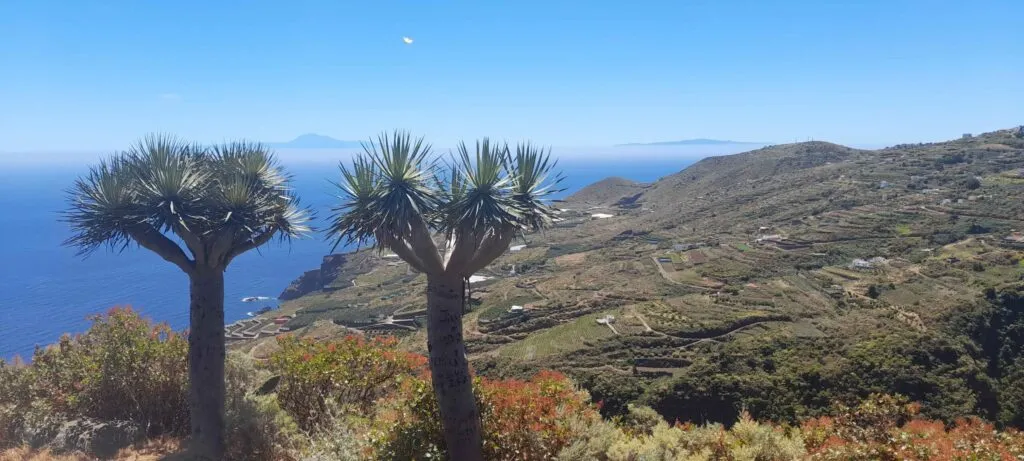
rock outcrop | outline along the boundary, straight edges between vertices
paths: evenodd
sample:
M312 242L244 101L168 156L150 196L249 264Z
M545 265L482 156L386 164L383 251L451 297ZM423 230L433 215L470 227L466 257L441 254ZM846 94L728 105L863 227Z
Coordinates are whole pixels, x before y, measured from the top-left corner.
M304 273L290 284L277 298L281 301L286 301L296 299L310 293L321 290L323 286L320 269L314 269Z
M343 275L343 270L347 260L346 255L342 254L331 254L323 257L320 268L308 271L304 273L290 284L277 298L281 301L285 301L292 300L329 287L338 288L331 285ZM342 286L347 286L351 282L346 281Z
M137 424L125 421L99 421L85 418L66 422L60 428L54 439L49 445L56 452L67 452L80 451L94 455L102 459L107 459L117 453L121 449L143 440L146 435Z
M330 286L343 275L343 269L347 261L346 255L342 254L332 254L324 257L320 267L322 287L328 287ZM346 282L342 287L349 286Z

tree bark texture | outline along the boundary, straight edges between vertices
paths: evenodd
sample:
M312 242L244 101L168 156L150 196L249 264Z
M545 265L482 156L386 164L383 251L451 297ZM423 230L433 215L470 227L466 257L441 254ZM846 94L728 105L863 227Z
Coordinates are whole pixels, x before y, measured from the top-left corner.
M188 338L189 348L191 447L198 459L221 460L224 452L225 371L226 348L225 344L224 283L224 271L218 268L197 267L190 276L190 329Z
M427 294L428 298L427 321L428 347L433 386L438 402L450 461L483 461L481 421L474 396L464 341L462 319L466 299L462 276L432 276L428 278Z

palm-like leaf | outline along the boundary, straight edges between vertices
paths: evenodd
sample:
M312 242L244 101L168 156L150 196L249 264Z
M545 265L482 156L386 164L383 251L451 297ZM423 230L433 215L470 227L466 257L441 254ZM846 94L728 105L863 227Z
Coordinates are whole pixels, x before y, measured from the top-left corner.
M341 205L332 208L332 221L328 229L328 238L333 238L335 242L332 248L332 253L340 243L354 243L361 244L372 240L381 223L379 215L376 210L381 187L381 179L375 163L365 155L356 155L351 170L343 164L339 165L341 173L341 182L333 183L340 191Z
M284 239L299 236L309 231L308 225L309 213L300 207L289 186L291 177L283 172L272 153L261 144L241 141L214 146L209 157L215 174L210 194L208 214L214 227L208 232L216 233L228 229L236 233L237 242L244 242L271 229L279 230L278 235Z
M549 205L545 201L547 197L564 190L556 187L565 178L560 174L551 174L558 163L551 160L550 149L546 151L527 142L518 144L514 156L509 157L507 164L510 169L509 175L512 179L512 198L515 202L520 214L520 224L523 228L535 231L550 226L557 215L556 211Z
M66 245L78 247L80 255L88 254L105 245L109 245L113 249L122 249L128 246L131 241L126 229L138 223L139 215L135 198L137 194L127 165L128 161L124 155L115 155L90 170L89 174L77 180L69 193L70 209L64 213L65 219L71 224L73 236L66 241Z
M210 173L204 169L201 160L205 152L201 147L190 145L175 137L166 135L150 135L132 146L125 154L129 161L132 185L136 192L136 201L141 213L140 219L146 221L159 230L176 232L187 231L193 226L200 227L206 223L201 203L211 177Z
M76 181L69 198L71 206L65 217L75 233L66 243L88 253L105 244L123 248L142 235L177 234L196 258L206 254L208 248L221 248L221 254L207 263L227 262L237 253L259 245L272 235L288 238L308 232L309 210L302 209L288 187L290 177L284 174L271 153L260 145L243 142L231 143L209 148L188 144L171 136L151 135L92 170L89 175ZM174 243L161 241L162 250L170 250Z
M448 227L444 230L449 234L464 234L471 232L481 235L491 232L505 232L517 226L520 216L516 204L511 197L513 181L506 174L506 160L508 156L508 147L503 144L492 144L488 138L476 142L476 148L472 157L467 146L462 142L458 148L457 163L452 167L459 173L452 173L460 182L457 186L463 191L444 207L445 223Z
M551 177L554 166L549 153L527 144L520 145L514 156L506 144L493 142L486 138L478 141L473 149L464 143L460 144L442 175L421 140L413 141L407 133L396 132L390 136L384 133L376 141L364 145L364 152L355 158L351 168L341 164L340 205L332 209L330 236L336 244L373 241L378 250L389 248L415 267L432 271L471 272L478 266L488 263L503 252L517 231L542 229L553 222L555 211L543 201L558 190L553 188L561 180L561 176ZM443 232L447 239L444 261L440 259L430 232Z
M364 143L364 153L376 165L380 180L378 197L374 202L374 218L378 224L376 232L385 234L377 236L395 239L403 239L412 232L412 226L423 220L436 211L440 203L437 191L430 186L433 178L434 163L430 157L431 149L430 144L423 144L423 137L413 140L408 132L396 131L389 136L385 133L380 135L376 142Z

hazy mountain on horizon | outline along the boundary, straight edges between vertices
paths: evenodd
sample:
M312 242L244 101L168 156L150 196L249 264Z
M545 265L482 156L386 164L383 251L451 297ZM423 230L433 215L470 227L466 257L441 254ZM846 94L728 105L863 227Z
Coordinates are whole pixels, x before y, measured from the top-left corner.
M691 139L675 141L667 141L644 143L629 143L616 145L616 147L633 146L660 146L683 145L691 146L712 145L766 145L770 143L725 140L721 140L701 138Z
M311 133L301 135L290 141L285 142L267 143L269 147L280 149L300 149L305 148L318 149L341 148L358 148L362 144L358 141L340 140L327 136Z

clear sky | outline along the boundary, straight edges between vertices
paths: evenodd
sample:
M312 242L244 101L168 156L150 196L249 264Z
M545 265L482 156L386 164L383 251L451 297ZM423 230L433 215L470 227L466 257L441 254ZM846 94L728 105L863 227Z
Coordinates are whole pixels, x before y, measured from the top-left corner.
M406 128L442 144L485 135L510 139L528 138L557 146L593 146L702 137L772 142L812 138L859 145L945 139L1024 123L1024 1L863 0L751 1L407 1L240 1L178 0L174 1L4 0L0 2L0 152L119 148L149 131L171 132L203 142L242 137L279 142L310 131L343 139L364 139L384 129Z

